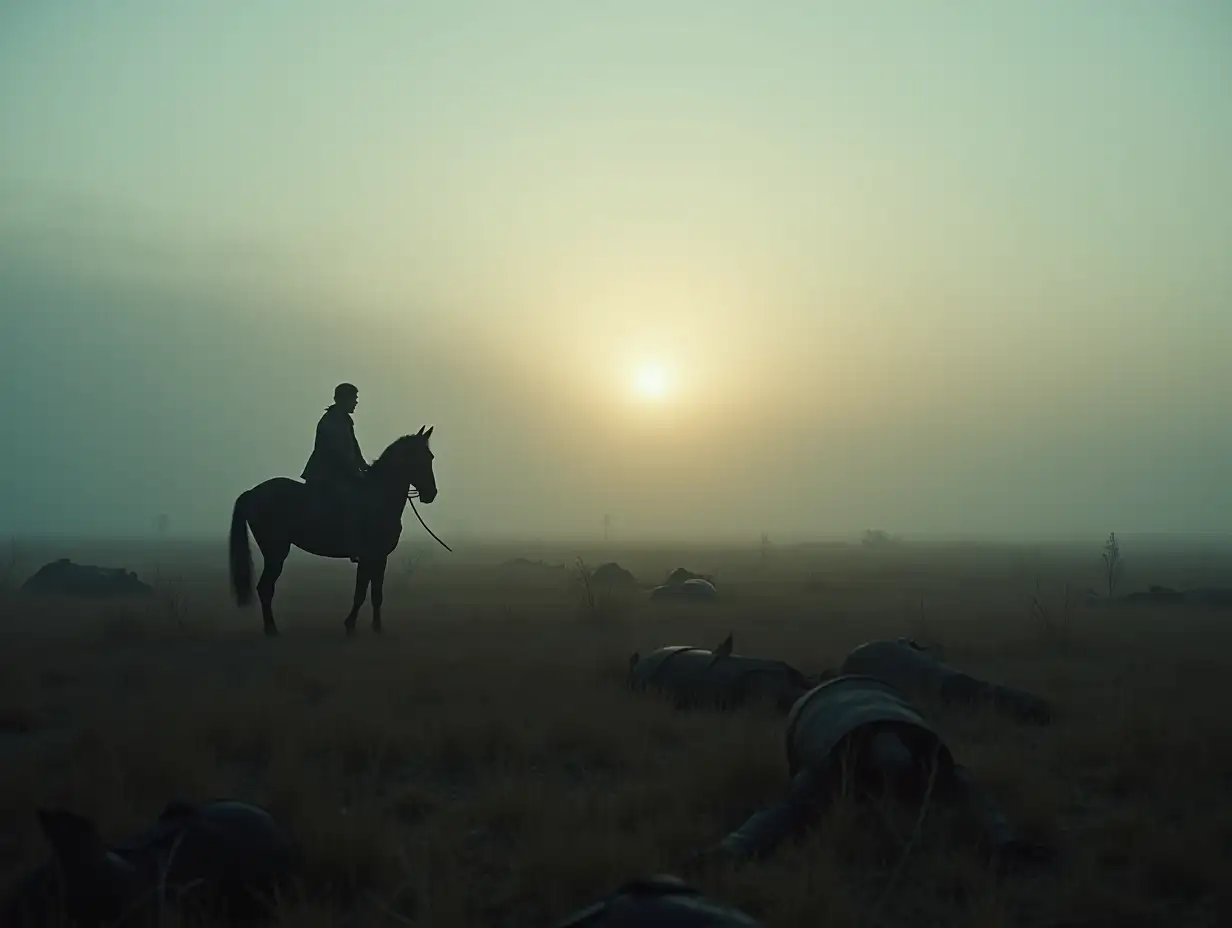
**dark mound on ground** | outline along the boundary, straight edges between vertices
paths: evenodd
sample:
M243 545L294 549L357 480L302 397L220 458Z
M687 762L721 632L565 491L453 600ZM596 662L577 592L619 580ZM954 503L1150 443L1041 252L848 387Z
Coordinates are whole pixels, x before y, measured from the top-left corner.
M86 926L108 924L151 924L145 917L158 907L159 897L176 900L178 909L198 908L226 915L225 924L259 921L270 914L266 902L300 866L299 848L283 828L265 809L242 801L225 799L199 803L170 802L154 824L115 842L104 841L93 820L64 809L39 809L37 815L53 859L18 882L0 909L0 918L5 926L62 924L55 916L61 904L70 924Z
M702 580L707 582L712 586L718 587L714 575L706 574L696 573L682 567L677 567L666 579L664 585L670 586L675 585L680 585L690 580Z
M61 558L42 567L21 586L22 591L36 595L62 595L82 597L109 597L143 595L151 593L153 588L139 579L135 573L122 568L114 568L77 564L66 558Z
M636 586L636 579L632 573L613 561L599 566L592 571L589 579L592 584L616 588L621 587L631 587Z
M1201 588L1182 590L1161 586L1153 585L1146 591L1134 592L1123 598L1126 603L1137 605L1178 605L1203 608L1232 608L1232 588L1223 587Z

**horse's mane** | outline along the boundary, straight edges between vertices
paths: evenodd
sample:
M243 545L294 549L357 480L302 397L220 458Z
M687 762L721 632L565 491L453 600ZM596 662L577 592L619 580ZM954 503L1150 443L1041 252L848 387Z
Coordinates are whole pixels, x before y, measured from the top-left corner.
M403 459L414 444L421 443L426 445L428 439L423 435L407 434L395 439L378 457L371 466L371 472L378 477L395 467L397 462Z

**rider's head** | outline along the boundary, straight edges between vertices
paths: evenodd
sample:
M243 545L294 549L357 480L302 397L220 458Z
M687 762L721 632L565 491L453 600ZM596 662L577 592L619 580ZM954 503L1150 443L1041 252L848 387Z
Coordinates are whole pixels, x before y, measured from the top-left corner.
M334 391L334 404L348 413L353 412L358 402L358 392L356 387L349 383L342 383L337 386Z

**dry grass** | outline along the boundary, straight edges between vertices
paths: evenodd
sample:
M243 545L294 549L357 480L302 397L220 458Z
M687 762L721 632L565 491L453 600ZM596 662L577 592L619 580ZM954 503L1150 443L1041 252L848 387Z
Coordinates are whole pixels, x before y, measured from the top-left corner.
M732 630L741 652L780 656L811 673L836 664L848 648L875 635L915 634L943 644L949 661L985 677L1045 693L1065 714L1050 730L1019 728L984 714L934 713L958 754L1032 833L1056 842L1063 853L1059 873L996 877L954 836L943 815L927 816L908 858L901 851L916 814L838 807L812 837L763 864L700 876L703 888L762 917L769 926L1213 925L1232 912L1226 874L1232 861L1232 756L1226 713L1232 622L1220 615L1063 607L1064 589L1094 585L1099 553L1077 560L1061 553L1026 565L1012 550L776 550L765 566L759 552L622 552L615 559L653 582L677 565L723 573L723 601L715 607L631 604L595 623L579 616L578 589L568 572L496 567L519 550L433 558L387 581L386 636L345 641L340 630L352 582L349 566L294 555L279 591L280 640L264 640L257 612L236 610L227 600L222 546L157 554L167 585L142 604L86 606L32 602L7 591L0 602L0 815L12 828L0 834L0 874L6 879L45 853L32 812L36 804L60 803L97 817L107 835L146 823L170 797L238 796L268 804L294 828L308 850L309 887L283 906L287 925L349 924L544 926L634 875L673 870L688 852L713 842L786 785L781 719L756 709L726 715L679 711L623 687L628 654L672 642L711 646ZM1124 588L1188 580L1162 561L1155 574L1139 555ZM141 566L137 553L58 550L44 553ZM547 558L570 564L577 551Z

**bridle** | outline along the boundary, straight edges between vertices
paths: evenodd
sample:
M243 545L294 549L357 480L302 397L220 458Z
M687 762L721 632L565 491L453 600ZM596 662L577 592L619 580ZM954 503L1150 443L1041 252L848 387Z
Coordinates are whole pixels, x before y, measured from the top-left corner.
M421 525L441 546L452 553L452 549L435 534L426 524L419 513L413 499L421 494L413 487L408 490L407 500Z

